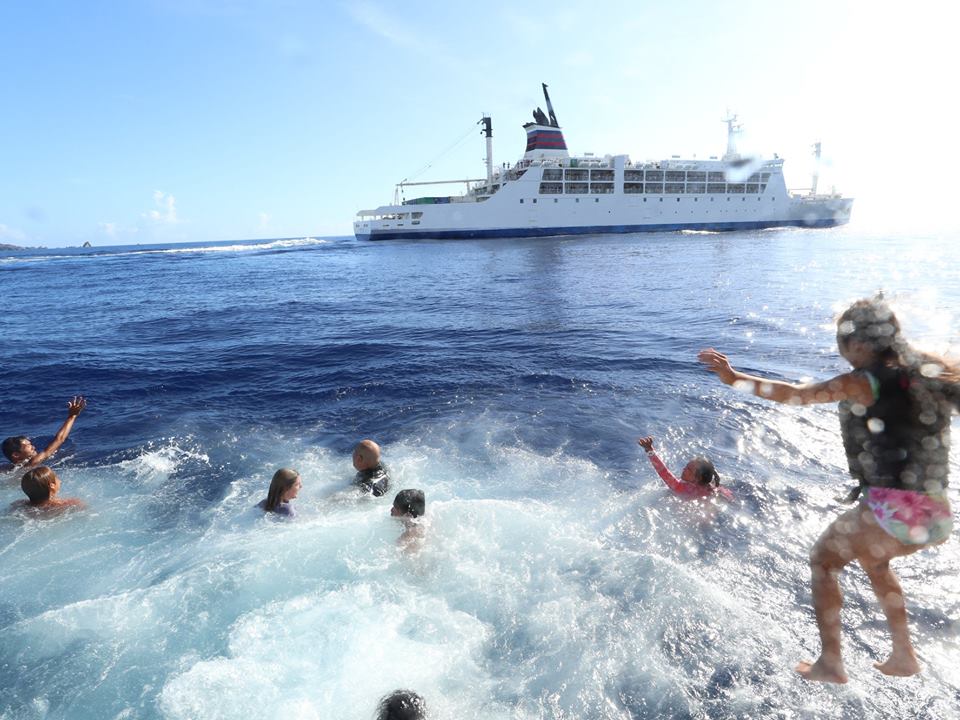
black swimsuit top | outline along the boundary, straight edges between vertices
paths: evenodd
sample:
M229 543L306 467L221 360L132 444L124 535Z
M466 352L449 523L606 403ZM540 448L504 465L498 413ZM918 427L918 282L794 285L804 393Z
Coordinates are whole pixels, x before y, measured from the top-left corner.
M383 496L389 490L389 475L386 466L382 463L378 463L376 467L357 472L353 483L357 485L362 489L371 492L375 497Z
M942 383L912 374L902 368L879 365L859 371L871 382L875 402L867 408L849 401L840 402L839 408L842 436L851 475L863 486L885 487L939 494L947 486L949 463L949 440L951 405L943 393Z

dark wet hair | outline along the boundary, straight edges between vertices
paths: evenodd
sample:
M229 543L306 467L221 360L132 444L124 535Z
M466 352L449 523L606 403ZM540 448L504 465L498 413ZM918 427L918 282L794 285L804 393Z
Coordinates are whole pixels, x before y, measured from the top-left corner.
M898 359L900 346L903 342L900 336L900 324L892 311L882 298L878 298L858 300L842 313L837 322L837 341L839 346L847 347L851 341L856 341L865 345L883 361L894 361Z
M274 511L280 506L282 494L294 485L299 475L298 471L288 468L280 468L273 476L264 508L268 512Z
M14 462L12 455L20 450L24 442L29 439L25 436L21 435L6 438L2 444L2 453L10 462Z
M711 460L701 456L697 456L690 461L694 463L695 473L698 484L720 486L720 478Z
M381 699L377 711L376 720L426 720L426 704L422 697L412 690L397 690Z
M393 504L402 514L411 516L415 518L423 515L425 511L425 496L422 490L416 489L402 489L395 497Z
M868 346L880 361L907 370L911 375L932 378L949 386L960 386L960 369L938 356L916 350L903 339L899 322L888 304L879 295L873 298L855 301L837 320L837 345L845 349L852 340Z
M52 486L58 478L51 468L44 466L38 466L25 473L21 479L21 487L23 491L28 497L31 504L39 504L45 502L50 499Z

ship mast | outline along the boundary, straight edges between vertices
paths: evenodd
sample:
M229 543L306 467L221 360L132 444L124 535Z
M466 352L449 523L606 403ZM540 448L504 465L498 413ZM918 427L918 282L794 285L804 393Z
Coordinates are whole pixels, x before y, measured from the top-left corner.
M819 141L812 145L814 151L813 153L816 161L812 178L812 182L810 194L816 196L819 177L819 173L821 153L821 142Z
M548 86L544 83L542 83L542 87L548 111L550 124L553 127L559 128L559 125L547 90Z
M737 160L740 156L737 150L736 142L736 138L742 129L742 125L737 123L737 115L728 113L728 117L722 120L727 124L727 132L728 132L726 153L724 154L723 159L725 161Z
M483 130L486 140L486 160L487 182L488 189L492 185L493 175L492 134L492 122L490 116L483 116L480 121L483 125Z

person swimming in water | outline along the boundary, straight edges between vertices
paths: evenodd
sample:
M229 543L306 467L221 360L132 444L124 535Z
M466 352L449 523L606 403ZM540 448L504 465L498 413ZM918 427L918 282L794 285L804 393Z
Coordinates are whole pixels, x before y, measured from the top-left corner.
M419 519L425 514L425 496L423 491L418 489L403 489L397 493L390 511L390 515L401 520L404 528L397 542L405 551L418 551L424 538L424 527Z
M664 482L674 493L686 499L695 499L714 496L719 496L729 501L733 500L733 493L727 488L721 487L719 476L713 464L709 459L699 456L690 460L684 468L680 479L676 478L665 465L654 450L653 445L654 440L652 436L638 438L638 443L645 451L653 467Z
M267 497L256 506L266 512L292 517L296 514L291 501L296 498L302 486L302 482L299 473L295 470L288 468L281 468L275 472L272 478Z
M54 438L42 451L38 451L27 436L14 436L6 438L2 443L2 453L12 464L5 469L28 468L37 467L54 455L68 437L77 417L86 408L86 400L81 396L76 396L67 402L68 410L68 416L56 434Z
M381 462L381 450L377 443L369 439L364 439L354 447L352 458L353 465L357 472L353 482L364 491L368 492L377 497L383 496L388 492L390 483L389 473L385 464Z
M415 692L408 690L396 690L381 699L377 709L376 720L426 720L427 716L426 704L423 698Z
M17 501L12 504L13 509L26 508L42 511L46 513L62 511L72 507L83 508L87 505L78 498L60 498L58 495L61 485L60 479L52 469L46 466L33 467L21 477L21 487L28 499Z
M776 402L794 404L839 402L841 430L850 472L859 485L850 500L859 499L858 506L839 515L816 541L810 556L813 602L822 648L816 662L800 662L795 669L807 680L840 683L849 681L841 656L841 593L837 576L854 559L861 564L881 605L892 635L892 652L886 661L874 664L880 672L894 676L912 676L921 670L910 639L902 587L889 565L891 560L946 541L952 527L952 513L946 494L948 477L951 412L960 407L960 372L944 360L915 350L902 338L900 324L886 303L879 298L856 301L837 321L837 349L854 369L824 382L794 384L746 374L733 369L725 355L711 348L700 352L698 358L726 384Z

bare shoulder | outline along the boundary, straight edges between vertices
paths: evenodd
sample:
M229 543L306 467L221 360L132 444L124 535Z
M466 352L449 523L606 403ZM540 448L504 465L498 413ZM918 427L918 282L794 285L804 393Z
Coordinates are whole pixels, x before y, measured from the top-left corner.
M66 498L61 500L57 504L62 507L67 508L86 508L86 503L78 498Z

